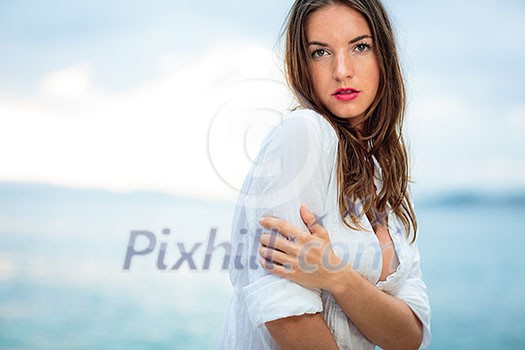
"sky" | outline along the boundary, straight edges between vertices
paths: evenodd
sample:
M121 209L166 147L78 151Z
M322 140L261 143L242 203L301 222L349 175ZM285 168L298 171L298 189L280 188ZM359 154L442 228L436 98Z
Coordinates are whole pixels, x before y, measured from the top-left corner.
M115 191L152 190L202 198L234 198L265 134L291 104L291 99L282 78L279 37L282 24L292 1L210 1L181 2L167 1L26 1L0 1L0 181L33 182L85 188L100 188ZM495 191L525 189L525 70L525 3L519 0L487 1L388 1L384 2L392 15L409 93L406 134L413 163L414 190L423 193L465 190Z

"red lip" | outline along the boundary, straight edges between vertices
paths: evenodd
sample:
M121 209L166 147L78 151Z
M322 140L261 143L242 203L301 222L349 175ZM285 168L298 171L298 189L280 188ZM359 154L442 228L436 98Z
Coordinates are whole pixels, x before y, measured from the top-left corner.
M354 100L359 96L360 92L360 91L354 88L338 88L332 95L334 98L340 101L349 101Z

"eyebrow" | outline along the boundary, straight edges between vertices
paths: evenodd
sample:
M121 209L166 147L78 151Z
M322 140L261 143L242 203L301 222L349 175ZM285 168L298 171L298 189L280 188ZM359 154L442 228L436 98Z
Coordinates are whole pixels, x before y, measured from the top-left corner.
M348 44L353 44L363 39L368 38L372 38L372 36L370 35L361 35L349 41ZM315 45L324 47L328 47L329 46L327 43L316 41L312 41L308 43L308 46Z

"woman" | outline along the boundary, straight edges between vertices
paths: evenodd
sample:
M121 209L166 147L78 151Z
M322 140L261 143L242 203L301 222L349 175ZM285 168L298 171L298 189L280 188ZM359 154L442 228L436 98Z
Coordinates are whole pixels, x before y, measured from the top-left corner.
M415 242L417 225L408 190L409 169L405 146L401 135L405 102L404 87L390 23L380 0L296 0L288 17L285 64L288 82L300 105L270 130L244 183L233 220L232 242L237 251L229 272L235 290L227 314L219 349L373 349L376 344L385 349L412 349L428 346L430 339L430 307L419 264L419 253Z

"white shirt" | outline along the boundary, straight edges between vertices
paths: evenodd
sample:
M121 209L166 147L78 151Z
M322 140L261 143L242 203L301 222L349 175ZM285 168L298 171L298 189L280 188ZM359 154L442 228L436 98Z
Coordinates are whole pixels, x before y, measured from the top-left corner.
M264 140L256 160L245 180L237 202L232 224L232 258L229 271L233 292L227 311L218 348L227 350L242 349L279 349L265 326L265 322L281 318L308 313L321 313L331 330L340 349L358 350L376 348L361 333L348 318L329 292L317 289L309 289L289 280L271 274L262 269L257 262L258 238L263 229L257 220L264 216L274 216L283 219L308 232L299 214L300 204L305 203L317 216L324 216L321 222L328 232L336 254L344 258L360 273L380 289L406 302L423 324L423 348L430 343L430 318L431 312L425 284L422 279L419 252L416 244L410 244L402 224L388 207L388 230L392 239L399 262L397 270L379 283L382 266L382 250L366 215L362 215L361 223L368 231L353 230L344 225L339 212L336 174L338 141L334 128L321 116L312 110L302 109L288 113L281 122L273 126ZM380 172L376 172L376 191L381 189ZM362 205L358 200L356 206Z

